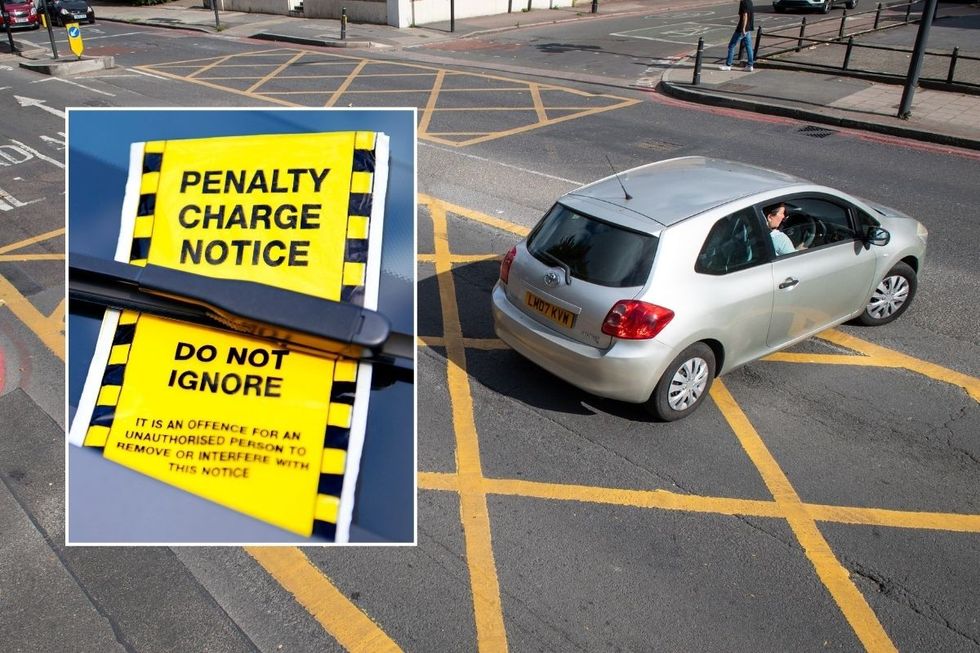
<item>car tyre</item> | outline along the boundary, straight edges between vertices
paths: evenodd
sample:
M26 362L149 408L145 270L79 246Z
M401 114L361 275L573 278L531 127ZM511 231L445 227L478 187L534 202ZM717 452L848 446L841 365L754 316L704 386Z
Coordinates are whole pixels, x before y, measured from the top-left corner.
M910 305L916 293L917 287L917 276L914 270L907 264L900 262L889 271L875 289L864 311L856 320L859 324L867 326L880 326L888 323L898 318Z
M821 9L823 14L829 14L833 6L833 0L826 0L824 4Z
M850 10L855 9L858 3L858 0L849 0L845 3L845 7Z
M699 342L691 345L679 354L666 369L646 404L646 408L658 419L666 422L678 420L694 412L707 395L715 375L716 363L714 353L705 343Z

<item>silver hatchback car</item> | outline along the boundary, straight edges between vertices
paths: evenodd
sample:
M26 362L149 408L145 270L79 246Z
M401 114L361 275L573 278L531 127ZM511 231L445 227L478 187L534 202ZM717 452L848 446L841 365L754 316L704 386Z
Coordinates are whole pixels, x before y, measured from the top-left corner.
M701 157L685 157L649 164L587 185L562 196L524 240L506 253L491 297L495 333L517 352L564 380L595 395L645 405L659 420L672 421L692 413L706 396L714 377L850 319L872 326L891 322L907 309L914 296L929 233L921 223L895 210L778 172L743 164Z

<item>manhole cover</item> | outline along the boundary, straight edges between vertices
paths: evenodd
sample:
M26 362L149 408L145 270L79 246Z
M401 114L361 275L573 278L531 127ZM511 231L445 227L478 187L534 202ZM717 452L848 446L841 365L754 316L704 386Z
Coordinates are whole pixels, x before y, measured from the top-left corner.
M797 133L814 138L823 138L838 133L834 130L810 125L801 128L797 130Z
M677 149L681 147L681 145L664 141L650 140L646 140L638 143L638 146L644 149L648 149L658 151L669 151Z

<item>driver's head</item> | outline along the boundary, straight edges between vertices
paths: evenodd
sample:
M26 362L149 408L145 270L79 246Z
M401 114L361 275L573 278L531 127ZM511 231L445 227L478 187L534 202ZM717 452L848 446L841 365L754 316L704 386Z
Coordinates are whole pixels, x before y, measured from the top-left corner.
M781 203L768 208L765 213L768 225L771 229L777 229L785 218L786 217L785 210L785 204Z

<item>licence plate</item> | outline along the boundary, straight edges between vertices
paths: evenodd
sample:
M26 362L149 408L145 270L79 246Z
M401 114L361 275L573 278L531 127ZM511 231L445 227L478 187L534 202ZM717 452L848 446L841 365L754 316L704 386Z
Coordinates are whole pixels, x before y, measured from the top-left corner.
M87 14L74 14L74 18L79 19L85 19L87 16Z
M24 23L28 22L28 18L13 17L13 22L18 23Z
M528 306L549 319L567 328L571 328L575 320L575 316L572 312L552 304L544 300L530 292L526 291L525 301Z

